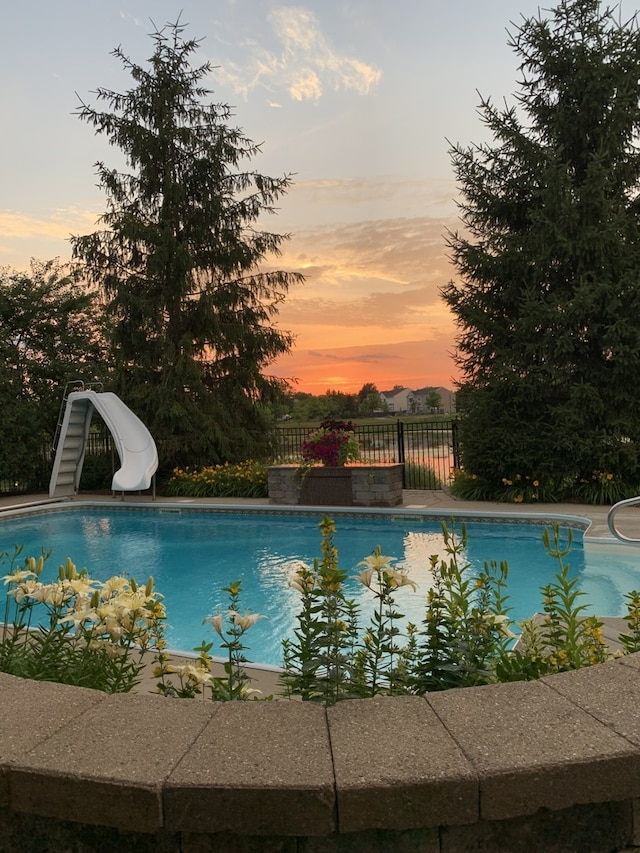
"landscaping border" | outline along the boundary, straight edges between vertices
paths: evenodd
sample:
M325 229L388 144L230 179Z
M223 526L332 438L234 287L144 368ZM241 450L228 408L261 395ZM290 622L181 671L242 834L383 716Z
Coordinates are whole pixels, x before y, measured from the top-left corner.
M116 695L0 674L0 849L7 851L119 849L189 853L218 850L347 851L426 851L436 853L467 851L614 851L640 841L640 653L594 667L556 675L540 680L452 690L420 697L409 696L346 701L327 709L310 703L278 702L217 703L167 699L153 694Z

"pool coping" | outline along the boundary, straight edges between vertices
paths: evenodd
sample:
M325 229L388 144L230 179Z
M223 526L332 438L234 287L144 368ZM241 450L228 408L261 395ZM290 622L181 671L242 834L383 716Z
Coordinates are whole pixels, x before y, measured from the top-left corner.
M82 499L53 499L48 501L11 505L0 508L0 517L18 517L40 513L103 507L107 505L113 510L153 510L159 512L178 511L246 513L254 513L274 515L299 515L316 516L325 514L338 517L363 516L375 516L447 519L455 516L468 522L501 521L517 524L546 524L556 521L587 532L591 524L590 519L582 515L575 515L564 512L516 512L504 510L491 510L483 511L454 508L442 510L418 506L374 507L312 506L285 506L257 503L247 504L198 501L191 500L140 501L130 502Z
M564 849L614 850L640 842L640 653L607 663L530 682L517 682L414 696L350 700L328 709L302 702L201 703L146 694L109 696L93 690L24 680L0 673L0 832L10 833L17 850L38 831L48 838L74 838L99 826L101 839L135 837L139 850L187 851L240 848L240 844L280 839L282 850L297 850L302 838L310 851L387 850L396 843L439 853L476 849L498 851L507 849L548 850L549 837L568 840Z

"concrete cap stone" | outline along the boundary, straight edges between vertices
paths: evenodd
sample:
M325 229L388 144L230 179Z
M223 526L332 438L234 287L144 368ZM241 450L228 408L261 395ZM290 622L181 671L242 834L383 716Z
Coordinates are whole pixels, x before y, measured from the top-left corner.
M216 704L170 699L155 695L116 694L107 697L79 714L69 707L63 727L22 757L19 767L10 768L11 807L16 811L23 811L64 820L115 827L136 832L153 832L162 826L162 787L167 776L217 710Z
M625 666L621 660L559 674L542 680L547 685L596 718L636 746L640 746L640 672L634 667Z
M0 805L8 805L10 800L8 767L11 763L20 759L35 746L51 735L73 717L80 715L88 709L106 699L106 695L98 691L47 682L22 679L0 672Z
M327 710L334 759L340 833L373 828L401 830L442 825L471 823L478 819L478 781L474 770L431 708L422 698L407 696L344 701Z
M335 829L335 795L332 756L324 708L310 703L290 702L248 702L224 703L216 716L204 730L165 784L165 819L168 830L209 833L231 831L242 834L269 835L327 835Z
M518 682L514 683L451 690L426 696L427 700L480 775L480 818L494 820L535 813L539 808L560 809L583 803L630 798L640 794L640 753L626 740L543 682Z
M640 672L640 652L632 654L626 655L617 661L621 665L633 669Z

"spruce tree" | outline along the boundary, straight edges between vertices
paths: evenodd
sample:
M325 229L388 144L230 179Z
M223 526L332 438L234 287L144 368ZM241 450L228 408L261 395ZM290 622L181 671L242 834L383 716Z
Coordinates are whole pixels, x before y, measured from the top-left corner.
M269 256L276 256L287 237L259 229L258 219L275 211L275 202L290 186L290 177L272 178L242 168L261 148L229 123L233 112L227 104L212 104L205 82L211 64L191 65L200 42L182 37L184 28L178 21L152 33L154 52L144 67L133 62L118 48L113 53L133 79L133 88L123 94L100 87L95 94L104 111L81 101L77 114L124 153L127 171L119 171L100 162L96 164L99 183L106 193L107 209L95 234L72 238L73 254L84 275L101 286L113 324L112 344L116 369L116 390L148 426L160 448L161 466L210 464L268 453L270 400L281 396L283 382L264 374L273 359L291 348L292 336L276 327L277 310L290 285L303 277L267 266Z
M564 0L546 17L525 18L508 42L522 60L515 105L499 107L483 98L479 111L493 141L471 147L452 146L452 161L461 192L462 231L449 234L448 241L461 281L444 287L443 296L455 315L459 330L457 357L462 373L459 395L464 469L486 485L488 494L499 494L502 482L528 478L558 497L566 489L579 494L582 483L608 476L632 490L640 481L637 449L640 438L640 105L640 35L635 17L624 22L596 0Z

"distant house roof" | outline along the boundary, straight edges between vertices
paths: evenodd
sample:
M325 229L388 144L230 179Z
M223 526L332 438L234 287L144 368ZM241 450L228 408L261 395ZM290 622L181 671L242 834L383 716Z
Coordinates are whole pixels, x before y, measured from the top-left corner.
M426 386L428 387L421 388L414 391L414 394L419 395L427 394L435 391L438 392L442 392L451 393L449 390L442 386Z
M411 389L405 387L401 388L398 388L387 391L378 392L382 395L386 397L393 397L399 394L404 393L415 393Z

